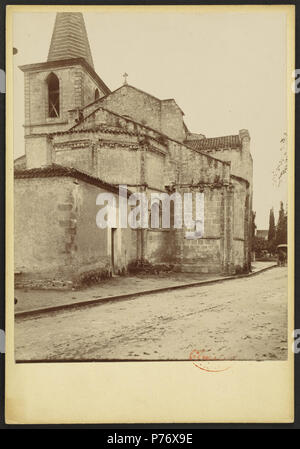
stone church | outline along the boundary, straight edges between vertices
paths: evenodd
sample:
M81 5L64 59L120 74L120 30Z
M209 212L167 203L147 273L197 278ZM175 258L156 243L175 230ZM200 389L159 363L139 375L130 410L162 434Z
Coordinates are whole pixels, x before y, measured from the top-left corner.
M95 71L82 13L57 13L47 61L20 66L25 78L25 155L14 161L15 241L15 271L16 285L45 286L65 286L80 285L81 281L90 277L96 279L127 272L128 265L143 260L155 264L171 264L174 270L185 272L230 274L250 270L252 186L252 162L249 132L244 129L233 135L209 138L200 133L190 132L184 121L184 113L173 98L161 99L125 83L112 92ZM111 228L101 229L96 225L97 204L96 199L99 193L108 192L118 195L118 185L127 185L131 192L143 192L149 196L152 192L204 192L204 234L202 238L186 239L185 229L144 228L132 229Z

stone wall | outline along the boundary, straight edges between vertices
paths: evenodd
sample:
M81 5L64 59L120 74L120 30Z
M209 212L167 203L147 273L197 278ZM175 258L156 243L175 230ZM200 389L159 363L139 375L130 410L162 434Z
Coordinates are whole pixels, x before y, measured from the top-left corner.
M183 244L182 253L181 265L180 270L183 272L218 273L222 272L221 254L220 243L220 239L204 239L190 240L184 240Z
M70 286L91 274L107 276L113 270L112 263L112 253L111 229L99 229L96 224L96 215L101 206L96 206L96 198L98 194L106 191L99 187L71 177L37 177L15 178L15 234L15 269L18 285L42 286ZM121 273L126 271L128 263L137 258L137 250L136 231L129 229L117 229L114 243L114 266L115 272Z
M154 263L174 263L175 251L175 246L174 233L173 231L158 229L148 229L145 233L145 257L149 262Z
M157 152L147 150L146 146L146 154L144 163L144 167L145 173L144 182L148 185L150 189L163 190L165 189L164 169L165 165L165 154Z
M70 148L57 148L54 153L53 162L60 165L77 168L78 169L86 172L92 174L94 173L94 165L92 148L90 145L88 146L83 142L76 147Z
M63 129L67 129L68 110L73 108L82 106L80 87L81 83L81 70L77 67L70 67L66 68L55 68L55 70L26 72L25 75L25 134L50 132ZM56 118L52 118L48 117L48 93L46 80L50 73L54 73L59 78L60 92L60 117Z
M211 151L209 154L217 158L231 163L231 174L239 176L249 181L249 183L252 183L253 170L253 166L251 154L247 150L243 149L236 148L238 149L227 149Z
M180 109L173 98L168 100L161 100L161 126L160 128L161 132L172 138L181 142L185 140L186 135L183 123L183 113Z
M92 102L95 101L95 90L98 89L99 94L99 98L102 98L105 94L101 89L101 87L95 83L94 79L84 70L82 68L82 87L81 85L82 93L82 104L80 105L84 106L87 105Z
M160 120L160 100L150 95L148 95L130 86L126 85L113 92L109 95L101 100L101 106L102 106L120 115L124 115L130 118L155 129L160 130L161 123Z
M177 235L176 242L176 260L178 267L181 271L206 273L211 272L219 272L225 270L223 258L224 246L224 240L226 237L224 234L225 223L224 206L224 187L218 186L213 187L208 185L200 187L204 197L204 234L202 238L194 239L189 239L186 233L187 229L177 230L175 231ZM184 188L179 188L181 195L192 190L185 186ZM195 194L193 197L193 221L196 217L195 202ZM200 191L196 186L192 189L193 194Z
M248 269L250 261L251 235L251 205L250 201L251 195L251 188L249 183L242 179L232 176L231 179L234 187L233 194L233 263L236 271Z
M25 134L30 134L61 131L66 130L71 127L68 121L69 115L69 110L80 108L94 101L95 89L98 88L100 98L104 96L104 93L94 80L80 64L63 67L32 69L32 71L25 71ZM59 79L60 97L59 96L60 110L60 116L56 118L48 117L48 93L46 80L50 73L54 73Z
M199 152L177 142L172 140L168 140L168 156L165 168L165 183L172 183L177 182L181 184L194 184L205 183L216 184L224 182L229 183L230 163L206 154Z
M69 263L68 238L66 231L67 223L70 223L70 216L72 205L69 201L74 184L72 180L67 178L37 178L15 179L14 194L14 238L15 260L15 271L25 275L33 276L37 279L48 277L50 272L52 278L70 280L70 272L65 273Z
M231 148L219 148L215 149L211 148L209 150L209 155L224 161L230 162L231 168L231 174L238 176L248 181L251 187L252 186L253 172L253 164L252 157L250 151L250 138L248 130L240 130L239 137L241 144L239 147ZM205 149L201 151L205 154Z
M160 100L131 86L125 85L103 98L98 104L118 114L126 116L165 134L174 139L183 141L185 137L185 132L183 122L183 113L173 99L169 100Z
M183 269L204 272L216 272L233 269L233 230L230 224L225 224L232 219L232 210L225 214L225 208L224 191L230 183L230 164L189 148L177 141L168 139L160 143L157 134L148 135L147 128L129 129L130 121L126 119L121 128L116 127L119 118L104 110L100 109L75 128L77 132L56 135L54 139L56 150L56 162L77 166L94 174L104 181L114 184L126 184L133 191L143 188L150 198L152 192L166 192L165 186L173 187L181 193L188 192L204 191L205 203L205 233L203 242L186 240L183 231L172 230L170 231L152 230L137 232L138 257L143 257L155 263L172 261ZM91 130L100 125L96 132ZM69 158L78 159L70 162ZM80 148L85 144L86 148Z
M120 147L117 145L111 145L103 143L97 149L96 157L97 159L97 176L106 181L107 182L118 184L136 185L141 183L141 151L138 149L133 149L126 147Z
M37 134L25 136L25 141L26 163L26 168L35 168L44 166L52 163L52 157L53 149L51 140L47 134Z

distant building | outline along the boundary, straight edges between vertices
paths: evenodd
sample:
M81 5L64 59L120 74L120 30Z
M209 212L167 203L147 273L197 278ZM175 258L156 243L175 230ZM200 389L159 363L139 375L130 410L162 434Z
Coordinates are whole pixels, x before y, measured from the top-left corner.
M264 238L262 239L266 240L268 239L268 230L256 230L256 237L260 238Z

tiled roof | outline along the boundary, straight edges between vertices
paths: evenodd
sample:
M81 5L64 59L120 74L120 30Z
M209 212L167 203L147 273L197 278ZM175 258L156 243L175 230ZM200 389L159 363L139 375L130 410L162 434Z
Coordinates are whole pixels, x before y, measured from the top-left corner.
M56 14L56 18L52 37L48 57L48 61L54 61L62 59L75 58L81 57L85 59L92 68L93 66L93 62L88 39L84 21L82 13L66 12L61 12Z
M193 149L205 151L206 150L222 149L231 148L241 148L241 143L239 135L231 135L229 136L218 137L212 138L207 138L196 140L189 140L185 141L185 144Z
M96 177L72 167L68 167L56 164L54 164L47 166L38 168L26 169L15 169L14 174L15 179L34 178L39 178L62 177L71 177L76 179L80 179L90 184L95 185L106 190L111 191L114 193L119 193L118 186L108 183ZM128 189L128 194L132 194L131 193Z

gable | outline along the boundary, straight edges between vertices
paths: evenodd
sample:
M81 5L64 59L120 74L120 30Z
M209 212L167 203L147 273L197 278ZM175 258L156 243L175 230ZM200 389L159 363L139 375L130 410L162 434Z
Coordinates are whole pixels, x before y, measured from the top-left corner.
M160 100L135 88L128 85L124 85L101 100L101 105L118 114L123 115L160 131Z

